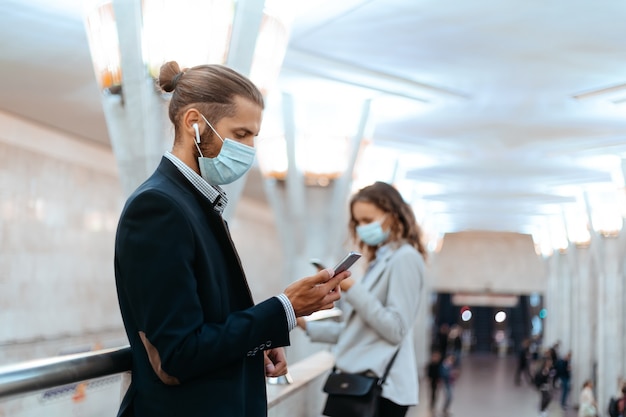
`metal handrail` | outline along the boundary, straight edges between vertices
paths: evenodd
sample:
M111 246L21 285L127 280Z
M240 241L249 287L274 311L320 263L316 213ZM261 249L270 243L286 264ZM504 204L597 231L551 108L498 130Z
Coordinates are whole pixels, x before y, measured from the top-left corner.
M28 361L0 367L0 399L25 394L69 384L130 371L132 364L132 357L129 345L84 353L67 355L51 358Z
M132 356L129 344L118 347L94 351L34 360L4 366L0 366L0 400L10 397L32 393L39 391L130 371L132 364ZM315 313L306 318L311 321L330 319L336 319L341 316L342 311L336 308ZM269 384L286 384L290 383L288 374L285 379L268 379Z

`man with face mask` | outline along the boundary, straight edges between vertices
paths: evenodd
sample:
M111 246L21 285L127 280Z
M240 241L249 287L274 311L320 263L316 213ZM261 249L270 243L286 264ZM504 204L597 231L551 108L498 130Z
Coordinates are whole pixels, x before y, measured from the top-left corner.
M289 333L296 325L296 318L318 310L331 308L340 295L340 282L351 274L347 271L333 276L335 271L325 270L291 284L283 293L254 305L239 258L221 215L227 202L227 196L219 186L239 179L250 167L254 158L254 138L259 132L264 101L259 91L248 79L223 66L203 65L182 72L176 62L169 62L162 67L159 82L163 90L172 93L168 114L175 127L174 146L164 156L155 173L130 196L120 217L115 246L115 274L120 307L133 358L132 381L122 403L118 416L152 417L195 416L261 417L267 414L265 376L282 376L288 371L282 346L289 345Z

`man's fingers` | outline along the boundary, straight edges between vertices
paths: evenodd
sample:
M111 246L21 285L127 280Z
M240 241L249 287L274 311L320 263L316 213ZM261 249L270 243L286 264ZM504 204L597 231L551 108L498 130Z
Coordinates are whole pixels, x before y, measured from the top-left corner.
M334 272L331 268L327 268L322 270L316 274L316 284L322 283L326 282L334 276Z
M265 370L266 376L270 376L275 372L275 368L274 364L269 356L267 352L265 352L264 356Z
M266 376L272 377L276 377L284 375L287 373L287 363L284 348L277 348L266 351Z
M339 286L342 280L343 280L351 276L351 272L349 271L345 271L341 273L336 275L324 282L324 285L327 285L329 291L335 287Z
M291 302L297 317L305 316L321 309L331 309L334 305L333 303L341 298L341 291L340 284L342 280L351 276L349 271L342 272L332 277L329 277L335 272L331 269L325 269L316 274L302 279L292 284L285 289L285 293Z
M329 308L333 308L333 303L341 298L341 289L339 285L335 287L326 294L323 301L328 303L325 307Z
M326 282L334 276L335 274L334 270L331 268L327 268L321 270L316 274L311 277L315 285L318 285Z
M333 308L334 306L334 302L329 303L331 304L327 304L321 307L319 310L329 310Z

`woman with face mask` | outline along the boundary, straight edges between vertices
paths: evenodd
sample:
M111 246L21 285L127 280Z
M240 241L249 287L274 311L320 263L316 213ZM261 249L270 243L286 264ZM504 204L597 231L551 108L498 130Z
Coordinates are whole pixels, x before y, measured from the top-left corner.
M380 378L394 354L398 352L384 384L378 415L388 417L405 416L409 407L418 403L418 370L413 339L413 329L418 312L423 286L426 251L421 239L421 230L417 224L412 210L395 188L383 182L377 182L360 190L351 198L349 229L352 237L367 262L365 274L360 278L348 278L341 282L342 298L345 302L342 322L307 321L302 318L298 318L298 325L305 330L312 341L335 344L336 368L340 371L354 373L373 372Z

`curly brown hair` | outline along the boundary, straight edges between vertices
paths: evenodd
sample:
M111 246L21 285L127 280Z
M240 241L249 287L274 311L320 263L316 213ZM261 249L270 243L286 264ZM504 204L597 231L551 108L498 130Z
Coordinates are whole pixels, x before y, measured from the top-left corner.
M397 242L403 240L411 244L426 260L427 256L426 248L422 240L422 231L416 221L414 213L409 204L405 202L398 190L391 185L383 182L376 182L373 184L363 188L353 195L350 201L350 216L349 227L350 233L354 241L358 242L359 248L364 254L369 261L374 260L377 247L368 245L358 239L356 228L359 225L353 215L353 207L356 202L365 202L373 204L392 218L390 234L390 240Z

